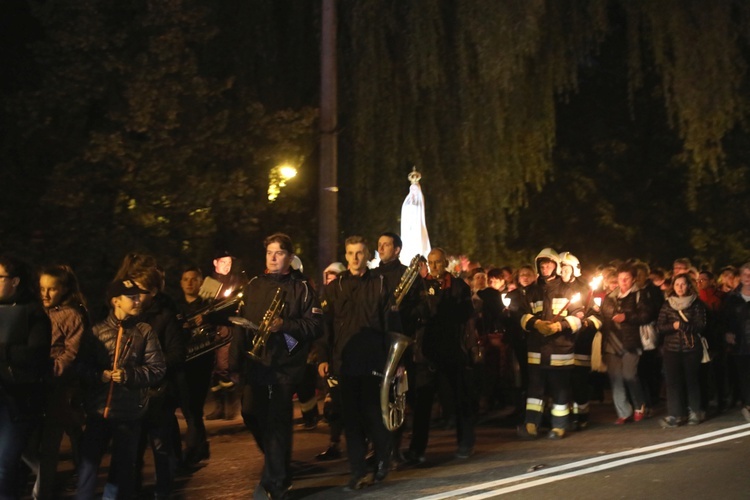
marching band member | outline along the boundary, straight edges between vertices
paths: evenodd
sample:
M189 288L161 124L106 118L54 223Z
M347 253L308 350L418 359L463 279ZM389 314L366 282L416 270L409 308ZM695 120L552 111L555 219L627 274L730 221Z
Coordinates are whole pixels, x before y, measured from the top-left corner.
M391 454L392 436L382 421L379 395L382 378L375 374L382 371L386 361L385 316L389 298L383 276L372 272L366 267L371 254L365 239L360 236L351 236L345 240L346 258L349 268L326 287L324 292L326 300L326 348L322 350L319 371L323 376L338 377L351 477L346 489L357 490L367 485L366 457L368 440L373 444L377 465L373 480L377 482L384 480L389 472Z
M240 316L259 326L257 335L250 339L248 335L253 329L233 335L230 351L230 369L241 374L244 385L242 399L242 416L264 457L264 465L260 482L255 491L256 498L284 499L292 485L291 461L293 413L293 393L303 378L310 346L322 331L322 311L316 294L303 275L291 269L294 252L290 236L277 232L265 239L264 244L266 252L266 272L251 279L244 288Z
M205 403L209 389L214 362L214 353L207 353L185 362L184 377L178 385L180 396L180 404L186 424L185 443L185 448L182 455L182 464L188 468L210 457L210 448L203 419ZM197 267L188 267L183 271L180 281L182 296L175 300L181 318L191 318L206 305L206 299L200 296L199 292L203 279L202 271ZM195 320L196 326L202 325L204 320L202 316L198 315Z
M207 420L233 420L237 413L237 391L236 382L229 368L230 346L227 344L214 350L214 365L212 377L211 388L215 404L214 410L205 416ZM201 290L204 299L211 300L221 300L228 294L245 284L242 273L236 272L236 259L228 250L220 250L215 253L213 261L214 271L205 281L210 281L214 287L203 286ZM233 335L233 327L223 324L217 325L218 335L222 336Z
M472 455L475 442L475 428L479 393L471 358L465 343L466 328L473 313L470 288L463 280L455 278L447 271L448 261L446 251L434 247L428 256L429 275L424 284L430 316L424 319L424 330L418 341L416 356L425 358L416 368L415 401L412 438L406 457L407 461L420 463L426 461L424 456L429 436L429 423L437 381L436 377L443 377L451 391L452 408L443 408L447 415L455 415L458 448L455 457L463 459Z

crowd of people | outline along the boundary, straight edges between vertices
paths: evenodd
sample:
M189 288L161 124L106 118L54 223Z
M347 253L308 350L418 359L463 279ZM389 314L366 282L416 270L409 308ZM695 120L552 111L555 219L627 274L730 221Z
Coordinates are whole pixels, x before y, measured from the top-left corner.
M204 419L233 419L238 411L264 457L264 467L252 493L258 498L285 498L292 485L291 456L295 394L302 414L302 428L314 429L320 416L319 397L324 386L323 415L329 425L330 445L315 458L322 461L347 457L351 474L345 488L352 491L386 479L393 467L425 463L433 417L437 415L456 431L456 459L468 459L473 454L478 416L497 408L510 408L517 419L520 439L560 439L589 427L589 404L610 389L618 426L652 417L664 396L667 405L660 426L698 425L708 416L736 407L750 422L750 263L719 270L695 269L688 259L676 259L671 270L653 269L639 259L609 263L585 273L576 255L545 247L529 266L484 268L476 264L454 269L448 253L439 247L403 266L400 235L386 231L377 238L378 264L373 267L370 243L359 235L345 239L345 264L334 262L325 269L319 285L306 277L289 236L279 232L265 239L265 270L250 279L236 269L236 259L227 250L216 253L210 277L194 265L181 272L179 297L165 294L165 276L153 255L129 253L106 290L107 316L93 323L73 269L63 264L35 270L12 255L0 255L0 498L19 498L26 486L21 464L34 474L33 498L55 498L61 487L55 480L63 434L68 434L77 473L76 499L96 497L99 466L108 450L111 455L103 499L134 498L142 489L143 456L150 447L155 467L154 499L170 497L177 473L211 458ZM209 394L213 400L213 412L202 414ZM187 429L182 437L177 418L178 408Z

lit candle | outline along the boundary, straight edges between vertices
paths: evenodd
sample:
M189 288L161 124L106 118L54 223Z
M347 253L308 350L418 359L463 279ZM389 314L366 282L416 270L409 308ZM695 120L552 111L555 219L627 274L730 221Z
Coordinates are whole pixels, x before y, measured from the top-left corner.
M510 305L511 301L511 300L508 296L507 298L507 293L502 293L501 296L503 305L507 308Z
M565 311L567 310L571 303L578 302L580 301L580 293L576 293L567 301L565 305L559 312L552 320L552 322L558 321L562 316Z

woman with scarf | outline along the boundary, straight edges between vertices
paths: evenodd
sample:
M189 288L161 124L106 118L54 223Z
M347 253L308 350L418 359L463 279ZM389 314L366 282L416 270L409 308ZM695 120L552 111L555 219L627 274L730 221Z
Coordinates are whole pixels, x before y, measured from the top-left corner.
M703 419L701 408L701 401L699 371L703 352L701 337L706 325L706 308L702 301L698 299L698 293L692 278L687 273L675 277L659 315L657 326L663 346L663 362L666 387L668 416L661 420L662 427L669 428L676 427L684 423L687 414L687 425L698 425ZM687 392L687 406L684 398Z

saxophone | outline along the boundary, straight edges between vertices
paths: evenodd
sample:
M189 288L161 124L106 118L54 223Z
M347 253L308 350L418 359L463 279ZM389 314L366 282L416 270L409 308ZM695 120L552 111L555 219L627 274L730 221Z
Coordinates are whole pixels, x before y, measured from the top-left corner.
M383 378L380 395L381 411L382 420L386 428L391 431L398 429L403 423L405 415L406 392L408 391L408 382L406 370L399 366L401 358L407 347L414 341L410 337L394 332L389 332L390 342L389 349L383 374ZM418 276L420 264L425 258L417 253L411 261L409 266L403 274L399 283L394 292L394 309L397 310Z
M252 340L252 348L246 353L250 358L265 365L270 365L270 358L267 348L267 344L271 331L271 327L275 319L279 317L284 307L284 300L287 293L278 287L273 299L269 307L266 311L260 324Z

